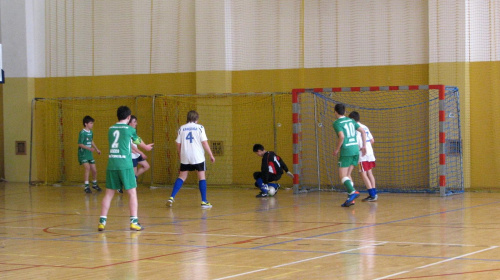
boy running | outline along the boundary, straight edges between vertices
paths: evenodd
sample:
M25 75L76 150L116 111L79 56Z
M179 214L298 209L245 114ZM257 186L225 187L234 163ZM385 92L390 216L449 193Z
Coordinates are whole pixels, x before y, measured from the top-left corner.
M357 166L359 159L359 152L361 151L363 156L367 152L364 143L366 143L366 136L360 125L353 120L345 116L345 106L342 104L336 104L334 109L337 120L333 123L333 127L339 139L333 154L335 157L340 153L338 161L339 171L339 176L344 186L346 187L348 194L347 200L340 206L347 207L354 205L354 200L359 196L359 192L356 191L350 178L352 169L350 166ZM356 131L360 132L362 137L363 143L362 147L358 147Z

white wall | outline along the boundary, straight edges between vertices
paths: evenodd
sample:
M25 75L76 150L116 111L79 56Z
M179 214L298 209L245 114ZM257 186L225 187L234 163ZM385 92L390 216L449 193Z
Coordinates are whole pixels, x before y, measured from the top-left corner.
M299 69L302 56L306 68L420 64L439 62L500 60L500 3L496 0L328 0L306 1L302 12L302 0L279 1L275 0L155 0L151 1L135 0L128 1L112 0L90 1L64 0L0 0L1 6L0 18L2 24L0 32L4 46L4 67L10 76L31 76L42 77L169 73L220 70ZM301 33L301 18L303 14L305 32ZM18 21L24 14L27 22Z

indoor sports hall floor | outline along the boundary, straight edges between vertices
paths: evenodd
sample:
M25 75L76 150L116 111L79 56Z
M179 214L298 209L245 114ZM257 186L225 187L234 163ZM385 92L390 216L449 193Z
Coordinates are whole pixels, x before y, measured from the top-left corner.
M291 190L281 190L275 197L264 199L255 198L256 190L209 188L208 199L215 206L209 210L201 210L198 190L194 188L182 188L172 209L164 206L171 189L139 187L139 221L146 227L141 233L128 230L128 200L126 195L115 195L108 217L106 232L98 232L97 228L102 192L86 195L81 187L30 186L18 183L0 183L0 279L356 279L500 279L500 193L469 193L443 198L432 195L410 194L380 194L377 203L361 202L360 198L352 208L340 208L346 194L327 192L293 195Z

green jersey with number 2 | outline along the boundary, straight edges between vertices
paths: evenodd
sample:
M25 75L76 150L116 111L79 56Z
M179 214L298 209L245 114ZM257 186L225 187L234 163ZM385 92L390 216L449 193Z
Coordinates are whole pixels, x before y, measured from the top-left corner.
M342 131L344 135L344 140L340 150L340 156L348 156L359 155L359 147L357 143L356 130L361 126L352 119L344 116L338 119L333 123L333 127L338 136L338 132Z
M131 157L131 139L137 144L141 144L141 140L136 133L136 129L126 124L117 123L109 128L108 132L109 148L110 148L108 161L107 170L122 170L126 169L133 168L133 165Z

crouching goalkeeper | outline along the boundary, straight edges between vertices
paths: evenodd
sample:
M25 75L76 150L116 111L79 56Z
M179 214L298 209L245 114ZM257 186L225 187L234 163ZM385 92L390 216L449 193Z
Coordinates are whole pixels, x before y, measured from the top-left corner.
M277 155L272 151L266 151L263 145L259 144L255 144L253 147L253 152L262 158L261 171L259 172L254 172L253 176L256 181L254 185L262 191L255 197L268 197L268 191L270 186L274 187L277 192L280 186L277 182L281 177L284 171L293 179L293 174L289 170L282 158Z

